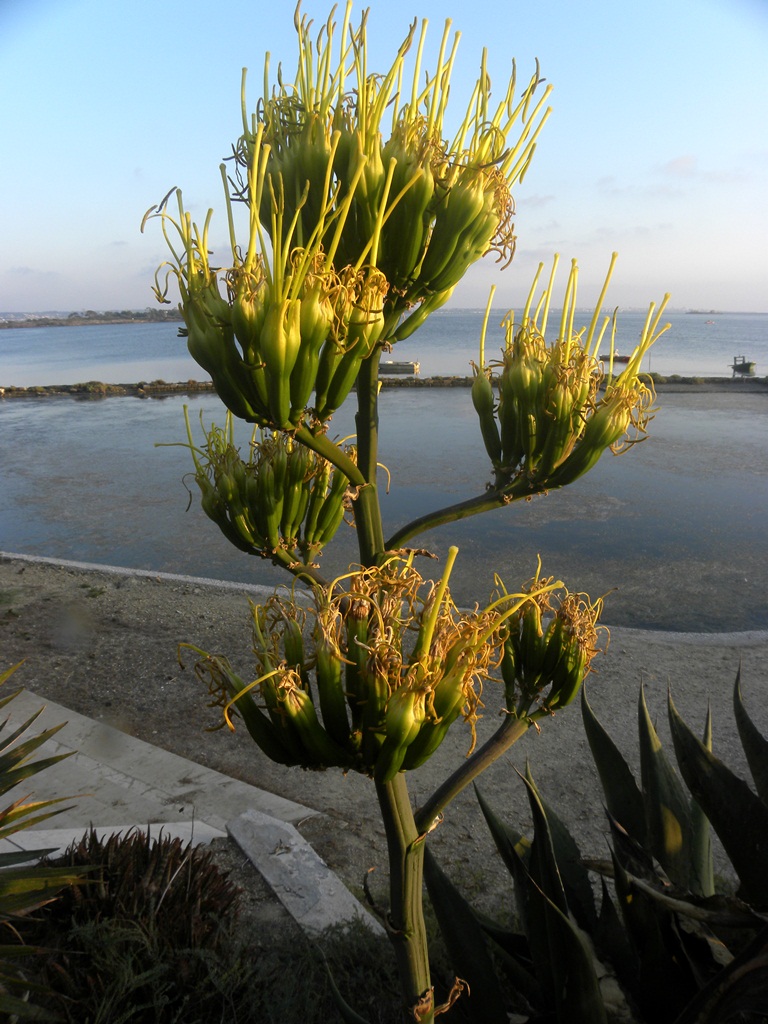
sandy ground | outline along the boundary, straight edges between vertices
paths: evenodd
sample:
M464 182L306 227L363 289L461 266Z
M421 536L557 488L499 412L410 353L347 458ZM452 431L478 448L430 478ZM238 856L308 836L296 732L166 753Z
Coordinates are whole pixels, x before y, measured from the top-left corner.
M0 560L0 667L26 660L16 678L35 693L185 757L323 812L305 822L300 830L332 868L357 892L368 869L374 867L373 894L383 896L386 884L386 849L372 784L365 777L333 771L310 772L273 765L243 730L207 732L219 720L191 669L179 668L176 645L184 641L227 655L243 676L250 677L248 590L185 579L102 571L3 556ZM647 632L614 629L606 653L598 657L588 683L589 698L595 712L633 765L637 765L637 701L641 683L661 736L671 754L666 721L667 688L687 723L700 732L709 703L713 707L715 751L738 773L746 772L731 709L733 685L740 664L745 704L759 728L768 735L768 633L701 635ZM530 732L480 779L480 787L495 807L524 833L531 825L525 789L515 769L523 770L527 759L539 788L573 830L584 855L603 857L607 849L600 791L576 703ZM503 876L470 787L452 805L430 841L456 880L490 899L494 880ZM470 744L468 730L458 722L436 756L409 778L413 801L418 806L461 760ZM485 708L479 727L480 741L495 728L501 695L489 684L484 692Z

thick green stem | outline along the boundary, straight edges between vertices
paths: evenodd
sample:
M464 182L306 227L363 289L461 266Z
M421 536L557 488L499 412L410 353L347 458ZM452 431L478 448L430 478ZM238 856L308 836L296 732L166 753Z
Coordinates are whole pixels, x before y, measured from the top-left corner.
M390 905L388 919L388 933L395 953L401 989L406 1005L408 1019L430 1024L434 1018L434 1002L429 967L428 949L424 919L422 894L425 835L417 830L404 773L399 773L390 783L376 783L377 795L387 838L390 879Z
M378 433L378 373L380 354L378 350L362 363L356 383L358 409L356 415L357 443L357 467L366 483L360 488L354 502L356 524L361 562L365 567L377 564L385 550L381 515L377 487Z
M412 521L401 528L386 541L386 550L398 549L408 540L418 534L442 525L505 506L516 500L530 497L546 489L545 485L531 485L522 477L502 490L491 489L473 497L427 514Z
M417 810L415 817L416 826L422 834L430 830L445 808L463 789L502 755L530 728L534 721L534 716L520 718L510 715L488 741L468 759L438 788L424 805Z
M308 448L314 451L344 473L353 485L360 486L365 483L365 479L355 464L338 445L334 444L325 434L315 434L307 426L303 425L295 431L295 438Z
M300 580L315 586L326 587L328 582L323 575L316 569L309 565L302 564L297 562L284 550L278 550L272 554L271 559L274 564L283 568Z

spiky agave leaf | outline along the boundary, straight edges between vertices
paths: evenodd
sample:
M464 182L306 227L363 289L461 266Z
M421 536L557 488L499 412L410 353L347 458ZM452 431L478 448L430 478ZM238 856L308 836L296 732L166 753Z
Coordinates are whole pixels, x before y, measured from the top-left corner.
M582 690L581 709L586 735L603 790L607 809L639 843L644 844L646 840L646 825L642 794L626 761L618 748L595 715L588 700L585 686Z
M8 926L14 917L28 913L51 901L62 888L71 882L83 879L83 870L59 869L38 866L34 861L48 851L40 850L3 854L0 858L0 923ZM21 739L38 718L39 712L0 740L0 793L6 793L16 785L65 758L67 754L30 761L30 756L62 726L53 727L25 741ZM7 944L0 947L0 1016L16 1014L19 1019L50 1019L50 1015L28 1000L29 986L18 962L33 954L29 946ZM7 838L64 810L60 805L66 798L33 802L21 798L0 811L0 838ZM19 663L0 673L0 686L20 667ZM2 699L0 705L5 706L22 691L18 690ZM9 723L7 718L0 726L1 733Z
M470 990L459 1003L473 1023L504 1024L508 1019L507 1009L497 973L487 947L486 936L471 907L440 867L428 847L425 854L424 875L429 895L456 975L468 984Z
M759 907L768 907L768 873L766 869L766 851L768 847L768 809L761 799L693 734L678 713L670 695L669 700L669 719L675 751L679 767L686 784L708 818L726 850L739 878L744 896Z
M755 785L757 792L764 804L768 807L768 742L753 723L744 706L741 688L741 668L739 667L735 681L733 699L735 717L740 738Z
M641 687L638 708L641 775L649 848L673 882L683 889L690 889L691 843L691 821L689 797L668 759L650 717L645 699L644 687Z

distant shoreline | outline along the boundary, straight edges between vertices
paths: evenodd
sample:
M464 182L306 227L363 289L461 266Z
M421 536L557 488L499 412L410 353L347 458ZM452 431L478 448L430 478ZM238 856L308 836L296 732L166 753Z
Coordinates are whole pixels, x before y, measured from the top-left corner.
M0 329L10 329L25 328L112 325L144 323L152 324L159 323L184 323L179 310L168 310L126 311L109 311L102 314L94 312L74 313L61 317L27 317L17 320L0 319Z
M160 398L180 394L215 393L211 382L188 381L171 383L161 380L151 382L121 383L107 383L95 381L61 385L43 385L24 387L8 386L0 387L0 398L46 398L97 399L116 397ZM768 377L685 377L674 375L668 377L650 374L657 392L683 392L695 394L717 393L734 394L768 394ZM474 378L458 376L433 376L429 377L381 377L381 388L470 388Z

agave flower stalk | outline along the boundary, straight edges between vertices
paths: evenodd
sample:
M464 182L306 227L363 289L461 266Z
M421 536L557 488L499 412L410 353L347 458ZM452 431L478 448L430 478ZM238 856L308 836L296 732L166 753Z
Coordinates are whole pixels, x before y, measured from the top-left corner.
M241 84L242 134L222 170L231 256L215 267L209 246L210 212L198 229L177 193L178 219L162 203L146 215L159 217L172 258L157 271L156 294L163 302L175 277L191 354L207 371L230 414L257 425L247 459L236 450L231 418L222 430L212 427L199 447L187 433L204 510L239 549L280 564L310 587L310 606L280 595L251 608L255 672L249 681L226 660L195 647L196 670L231 729L239 717L264 753L282 765L360 772L373 780L386 832L390 865L389 923L408 1017L429 1024L436 1015L421 902L425 839L453 797L536 723L571 702L596 654L600 605L538 573L520 592L510 593L500 581L487 606L468 612L456 608L448 586L456 552L451 548L439 582L427 581L413 567L417 552L402 545L421 531L565 485L587 471L608 450L619 452L642 438L652 412L653 390L639 374L644 354L661 334L664 303L651 306L641 340L622 374L613 373L616 320L601 315L613 261L589 325L576 327L578 266L572 262L555 339L549 339L557 260L540 295L540 266L517 325L509 313L501 358L486 361L485 340L493 293L487 305L472 395L494 480L480 495L417 519L385 539L377 487L379 359L384 349L409 336L449 299L468 267L490 252L506 267L515 250L513 188L527 172L549 110L538 67L519 91L515 66L500 99L492 100L486 53L459 127L447 138L449 91L460 36L446 22L433 69L423 66L428 22L412 23L388 70L379 76L368 67L367 11L354 27L348 1L339 32L333 12L314 39L310 20L295 13L300 56L293 83L279 69L273 83L267 54L262 94L255 114L248 110L245 72ZM405 780L431 757L459 718L470 728L467 758L420 808L413 809ZM323 580L315 560L347 515L358 537L359 564L335 581ZM483 687L495 683L505 689L501 724L478 750L475 726L483 711ZM331 441L328 422L354 391L357 408L355 444ZM611 325L611 354L606 369L598 358L599 346ZM244 207L247 237L238 237L237 203Z

